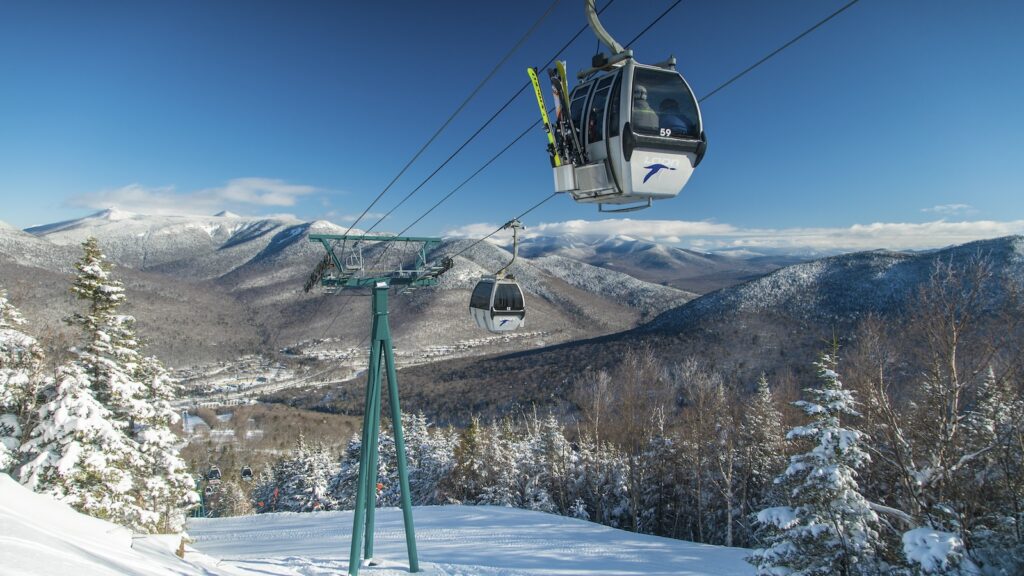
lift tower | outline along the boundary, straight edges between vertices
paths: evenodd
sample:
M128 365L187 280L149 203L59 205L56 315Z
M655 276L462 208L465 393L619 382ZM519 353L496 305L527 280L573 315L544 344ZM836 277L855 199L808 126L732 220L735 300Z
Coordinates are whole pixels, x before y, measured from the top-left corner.
M358 576L362 558L369 560L373 557L374 518L377 499L378 442L380 425L382 379L381 375L382 361L387 374L388 390L401 492L401 500L410 571L419 571L405 448L401 419L396 371L388 315L388 292L391 287L401 287L405 290L435 285L439 276L452 267L452 259L446 258L439 263L427 262L427 254L441 242L440 238L386 236L309 234L310 242L322 244L326 251L324 258L318 263L304 287L307 292L319 283L328 292L368 288L372 289L372 328L356 504L354 513L349 568L350 576ZM364 250L374 263L372 267L364 266ZM419 245L414 258L409 258L409 247ZM365 543L364 557L359 553Z

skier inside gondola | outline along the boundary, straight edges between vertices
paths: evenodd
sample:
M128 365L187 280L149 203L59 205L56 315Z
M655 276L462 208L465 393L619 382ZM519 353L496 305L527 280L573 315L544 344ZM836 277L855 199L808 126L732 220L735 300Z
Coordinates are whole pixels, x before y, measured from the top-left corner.
M661 103L659 107L659 122L661 130L670 130L667 135L678 134L676 135L689 134L692 132L692 127L688 120L681 114L678 102L672 98L665 98Z
M638 84L633 87L633 96L632 119L634 130L655 133L659 132L659 116L650 105L648 101L648 90L642 85Z

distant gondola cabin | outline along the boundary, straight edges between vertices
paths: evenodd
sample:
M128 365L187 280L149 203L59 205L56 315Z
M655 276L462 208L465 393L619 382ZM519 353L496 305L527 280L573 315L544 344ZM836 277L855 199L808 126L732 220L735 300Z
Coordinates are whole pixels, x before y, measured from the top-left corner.
M517 282L511 277L498 278L494 277L484 277L477 284L471 296L470 309L471 314L479 327L497 333L513 331L524 325L525 309L523 294Z

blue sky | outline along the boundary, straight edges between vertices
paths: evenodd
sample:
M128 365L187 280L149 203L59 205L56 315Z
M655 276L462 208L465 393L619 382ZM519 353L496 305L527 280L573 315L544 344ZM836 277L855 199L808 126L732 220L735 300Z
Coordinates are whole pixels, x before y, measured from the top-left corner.
M238 2L9 2L0 9L0 192L4 199L0 220L21 227L78 217L108 206L136 212L277 214L350 224L551 4L551 0L504 2ZM1024 37L1024 4L1013 0L955 1L862 1L702 105L710 151L680 196L619 219L559 196L529 215L525 223L531 233L631 234L696 247L754 246L841 248L921 248L1024 231L1024 172L1021 168ZM824 0L712 1L684 1L632 46L639 61L656 62L673 53L696 93L701 96L845 3ZM412 230L417 235L485 233L551 193L551 178L539 127ZM371 211L377 215L390 210L527 81L525 66L544 64L584 23L581 0L563 0L457 118ZM525 91L490 127L378 228L402 230L534 121L538 112L532 95ZM671 4L672 0L615 0L601 19L618 41L627 42ZM572 72L588 64L597 42L588 30L563 54Z

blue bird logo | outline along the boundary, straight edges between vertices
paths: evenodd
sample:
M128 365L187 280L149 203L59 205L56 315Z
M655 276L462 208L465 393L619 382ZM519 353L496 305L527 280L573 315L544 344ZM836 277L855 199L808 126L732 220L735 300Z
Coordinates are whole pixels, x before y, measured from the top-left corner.
M644 176L643 183L645 183L652 177L663 169L675 170L677 169L660 163L656 163L649 166L643 166L650 171Z
M503 326L511 320L505 319L500 322L499 326Z

